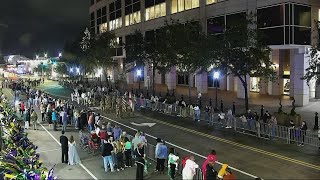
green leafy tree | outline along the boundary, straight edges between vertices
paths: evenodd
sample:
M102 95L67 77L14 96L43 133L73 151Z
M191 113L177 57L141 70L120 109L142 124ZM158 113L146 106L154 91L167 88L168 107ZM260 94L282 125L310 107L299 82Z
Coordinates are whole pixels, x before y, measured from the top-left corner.
M199 73L206 69L208 66L204 60L208 53L207 48L209 47L207 43L207 37L203 32L200 23L197 21L181 23L181 22L173 20L163 28L166 33L165 40L168 47L171 51L166 51L164 52L166 60L170 59L165 63L169 63L170 66L176 66L179 72L184 74L188 74L189 98L190 100L191 96L191 82L194 73Z
M273 63L269 57L271 50L263 41L260 33L256 28L256 23L254 19L255 15L249 14L244 20L240 21L235 25L226 28L226 30L221 38L214 37L217 44L216 48L212 50L212 55L215 57L210 60L215 59L219 61L213 62L218 68L227 74L230 74L236 77L238 77L241 82L244 89L245 101L245 107L247 111L249 109L248 96L248 83L247 76L258 77L262 77L267 80L274 80L275 76L274 68Z
M68 74L68 69L66 64L64 63L58 63L55 68L55 72L57 72L59 74L64 75Z
M307 80L308 84L312 79L316 80L318 86L320 84L320 80L319 82L320 76L320 21L316 21L317 33L317 42L311 49L311 57L309 61L309 66L306 70L306 74L301 78Z

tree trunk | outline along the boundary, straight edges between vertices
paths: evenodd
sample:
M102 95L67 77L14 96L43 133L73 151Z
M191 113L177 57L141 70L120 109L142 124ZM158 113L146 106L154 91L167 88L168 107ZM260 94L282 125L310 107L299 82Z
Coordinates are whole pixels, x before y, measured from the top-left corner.
M152 93L154 97L155 95L155 66L153 63L152 72Z
M244 81L242 81L243 87L244 85L245 97L245 105L246 113L249 109L248 96L247 81L246 75L244 78Z
M191 87L192 89L191 85L192 79L191 80L191 75L189 72L189 76L187 77L189 77L188 82L189 80L188 87L189 88L188 90L189 100L190 105L191 103Z

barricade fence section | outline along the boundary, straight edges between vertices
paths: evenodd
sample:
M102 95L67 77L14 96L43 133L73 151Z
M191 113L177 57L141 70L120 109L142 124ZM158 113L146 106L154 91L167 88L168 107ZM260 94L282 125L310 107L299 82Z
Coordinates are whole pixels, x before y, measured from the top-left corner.
M202 116L200 116L200 120L208 122L210 126L219 125L224 128L225 127L234 129L237 132L252 135L257 137L271 140L276 138L283 140L287 143L294 143L305 144L316 147L320 147L320 143L318 133L310 130L305 131L298 128L292 128L275 124L265 123L251 119L244 119L239 117L229 116L224 113L210 113L201 111ZM193 109L189 107L183 107L176 104L169 104L158 102L154 103L146 99L147 103L151 105L146 107L151 109L157 111L170 115L175 115L183 117L195 118L195 114Z

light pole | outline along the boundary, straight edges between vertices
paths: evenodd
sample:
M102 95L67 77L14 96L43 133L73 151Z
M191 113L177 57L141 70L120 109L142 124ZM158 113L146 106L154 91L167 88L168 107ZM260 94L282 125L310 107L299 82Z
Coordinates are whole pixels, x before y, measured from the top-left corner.
M138 91L140 94L140 86L141 74L141 70L139 68L137 71L138 82L139 84L139 91Z
M216 91L215 104L215 110L217 110L218 99L217 98L218 84L217 82L219 78L220 74L218 71L215 71L213 74L215 89L216 87Z

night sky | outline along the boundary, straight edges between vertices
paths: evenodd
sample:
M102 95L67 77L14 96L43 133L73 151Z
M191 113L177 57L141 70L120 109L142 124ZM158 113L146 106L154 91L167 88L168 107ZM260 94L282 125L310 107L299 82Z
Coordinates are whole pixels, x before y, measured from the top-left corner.
M81 32L88 24L89 0L1 0L0 7L0 54L6 55L13 54L19 54L31 57L44 52L48 52L49 56L57 56L59 52L63 49L63 46L66 41L71 40Z

